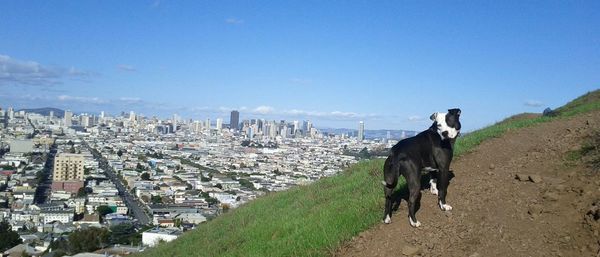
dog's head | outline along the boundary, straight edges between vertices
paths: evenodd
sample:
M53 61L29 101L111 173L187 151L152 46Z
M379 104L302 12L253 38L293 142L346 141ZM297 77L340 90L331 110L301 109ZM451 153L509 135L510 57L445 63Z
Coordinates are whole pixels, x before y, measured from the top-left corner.
M461 125L459 119L461 112L461 110L457 108L453 109L449 109L447 113L433 113L430 118L434 122L431 128L435 128L442 139L453 139L457 137L460 133Z

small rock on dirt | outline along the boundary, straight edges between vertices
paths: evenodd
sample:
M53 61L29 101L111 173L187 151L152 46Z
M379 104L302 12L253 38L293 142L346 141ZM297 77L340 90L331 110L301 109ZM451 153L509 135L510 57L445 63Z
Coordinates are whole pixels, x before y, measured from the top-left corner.
M478 253L476 252L468 256L471 257L481 257L481 254Z
M495 169L495 165L494 164L490 164L489 167L490 171L491 170Z
M515 176L515 180L516 179L520 181L527 181L529 180L529 176L524 174L517 173Z
M560 191L564 191L566 190L566 186L564 185L556 185L554 188L555 190Z
M402 254L406 256L413 256L418 254L421 253L421 249L419 247L415 246L405 246L402 250Z
M542 182L542 177L539 175L529 175L529 180L534 183L538 183Z
M551 201L558 201L560 197L559 196L558 194L552 192L548 192L543 195L543 198Z
M542 205L535 204L528 206L528 214L532 216L534 218L538 217L543 211L543 209Z

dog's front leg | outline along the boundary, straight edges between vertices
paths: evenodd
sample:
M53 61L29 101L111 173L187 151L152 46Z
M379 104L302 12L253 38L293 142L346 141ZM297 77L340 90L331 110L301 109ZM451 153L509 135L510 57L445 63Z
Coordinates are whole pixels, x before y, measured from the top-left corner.
M440 209L444 211L448 211L452 210L452 206L448 205L446 202L446 198L448 186L449 185L450 173L449 174L450 163L452 159L452 147L444 148L434 151L434 157L439 170L438 175L437 187L438 191L438 202Z
M447 168L442 168L444 169L440 169L439 175L438 186L437 184L438 190L438 202L440 209L444 211L448 211L452 210L452 206L446 203L446 199L447 191L449 183L449 169Z

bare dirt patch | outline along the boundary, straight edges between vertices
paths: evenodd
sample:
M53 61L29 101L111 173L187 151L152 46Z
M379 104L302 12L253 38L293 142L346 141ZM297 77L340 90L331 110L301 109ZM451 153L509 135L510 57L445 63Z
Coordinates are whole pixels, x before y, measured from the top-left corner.
M402 203L389 225L382 224L362 233L336 251L333 256L549 256L600 256L600 172L583 158L571 154L582 149L596 131L600 131L600 112L594 112L567 119L555 120L532 127L508 132L501 137L484 142L474 151L464 155L454 161L452 167L456 176L449 187L448 202L455 208L450 212L442 212L436 205L436 197L424 190L417 218L424 224L418 228L412 228L408 223L406 201Z

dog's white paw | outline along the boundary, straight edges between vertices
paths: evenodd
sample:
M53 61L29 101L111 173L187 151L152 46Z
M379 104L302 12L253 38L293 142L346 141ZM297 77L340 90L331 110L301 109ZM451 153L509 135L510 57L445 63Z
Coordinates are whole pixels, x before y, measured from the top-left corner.
M439 205L441 210L446 211L450 211L454 208L453 207L447 204L442 204L440 200Z
M411 226L414 227L420 227L421 225L422 224L418 221L414 222L413 221L409 216L409 221Z
M438 191L437 188L433 187L430 188L430 193L434 195L438 195Z
M383 222L386 224L390 224L391 223L391 219L390 215L386 215L386 216Z
M436 181L433 179L431 179L430 182L430 192L434 195L438 195L438 191Z

